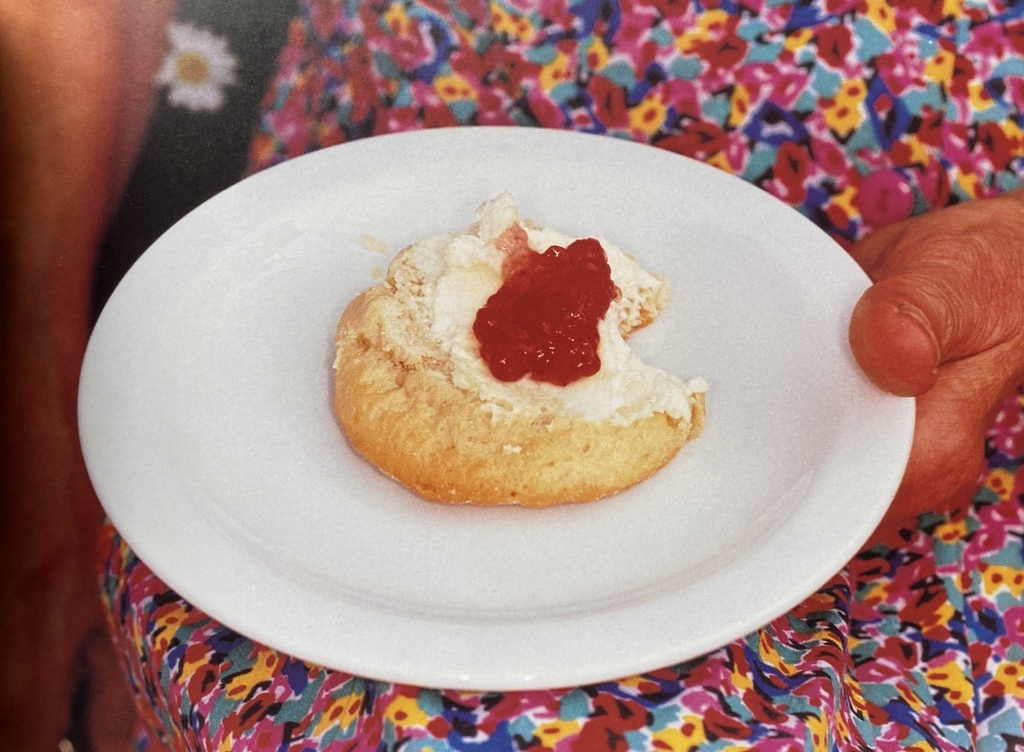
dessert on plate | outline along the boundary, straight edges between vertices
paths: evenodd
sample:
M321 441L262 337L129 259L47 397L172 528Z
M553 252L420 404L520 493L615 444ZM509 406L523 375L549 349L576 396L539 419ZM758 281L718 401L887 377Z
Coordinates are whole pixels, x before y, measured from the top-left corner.
M352 446L382 471L425 498L439 502L537 507L594 500L637 484L666 464L704 426L706 382L700 377L685 380L643 362L625 342L631 332L650 323L668 302L668 283L606 240L570 237L522 220L511 195L504 193L478 207L475 222L460 232L436 235L405 248L391 261L384 282L361 292L347 307L336 328L334 411Z

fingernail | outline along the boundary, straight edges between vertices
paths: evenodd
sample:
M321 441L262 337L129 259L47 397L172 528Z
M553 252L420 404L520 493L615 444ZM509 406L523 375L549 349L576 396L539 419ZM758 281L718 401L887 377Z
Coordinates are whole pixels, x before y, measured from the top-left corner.
M932 345L934 356L934 364L933 373L937 372L941 354L940 344L929 320L919 308L908 302L902 302L897 305L897 311L902 315L904 315L916 321L929 337Z

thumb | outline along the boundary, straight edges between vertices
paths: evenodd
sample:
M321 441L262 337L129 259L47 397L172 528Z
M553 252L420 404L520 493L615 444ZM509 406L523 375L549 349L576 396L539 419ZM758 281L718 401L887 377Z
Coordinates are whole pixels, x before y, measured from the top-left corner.
M886 391L903 396L919 395L929 390L936 382L943 354L939 340L935 333L935 325L942 326L941 309L937 315L939 321L934 324L918 305L912 302L917 293L910 279L897 277L880 282L869 288L857 303L851 317L849 332L850 346L859 365L873 382Z
M997 199L979 200L937 211L883 229L855 245L850 252L874 282L857 303L852 314L849 329L849 344L862 370L881 388L904 397L922 394L934 386L943 366L1018 341L1024 328L1021 282L1024 278L1024 204L1015 193Z

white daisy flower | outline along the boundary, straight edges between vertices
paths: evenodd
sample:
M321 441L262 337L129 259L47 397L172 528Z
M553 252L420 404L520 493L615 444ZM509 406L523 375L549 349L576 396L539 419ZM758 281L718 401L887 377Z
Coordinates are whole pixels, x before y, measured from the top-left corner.
M236 84L235 71L237 61L230 51L227 40L208 31L186 23L171 23L168 28L168 36L171 47L155 79L158 84L169 88L168 100L172 105L184 107L194 112L219 110L223 103L225 86Z

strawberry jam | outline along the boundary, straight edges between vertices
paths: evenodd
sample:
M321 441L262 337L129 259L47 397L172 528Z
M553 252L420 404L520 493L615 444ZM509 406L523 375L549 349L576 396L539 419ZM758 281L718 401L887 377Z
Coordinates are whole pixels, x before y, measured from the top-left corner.
M565 248L553 246L541 254L526 248L524 233L521 252L510 252L505 261L502 286L477 313L473 329L481 348L481 355L495 378L505 382L516 381L528 374L535 380L562 386L597 373L601 365L597 350L599 341L598 324L617 295L604 250L596 239L575 240Z

